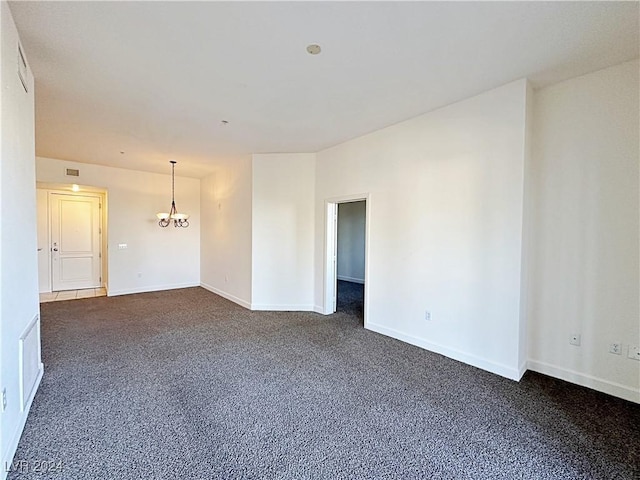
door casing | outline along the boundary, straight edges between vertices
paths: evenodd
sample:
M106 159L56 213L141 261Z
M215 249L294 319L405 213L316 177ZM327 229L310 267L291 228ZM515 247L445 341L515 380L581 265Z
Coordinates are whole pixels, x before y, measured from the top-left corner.
M338 204L360 201L365 201L365 258L364 309L364 324L366 329L368 320L369 290L369 244L371 217L371 194L365 193L329 198L325 200L325 237L324 272L324 285L323 314L328 315L336 312L337 293L337 226Z

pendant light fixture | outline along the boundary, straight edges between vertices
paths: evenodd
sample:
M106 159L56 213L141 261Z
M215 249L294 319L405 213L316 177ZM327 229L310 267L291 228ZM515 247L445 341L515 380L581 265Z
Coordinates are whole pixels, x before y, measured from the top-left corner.
M189 215L185 214L178 214L175 203L175 176L174 172L176 161L174 160L170 160L172 167L172 199L171 208L169 213L159 213L155 216L159 219L158 223L160 227L167 227L173 219L174 227L180 227L185 228L189 226L189 222L188 221Z

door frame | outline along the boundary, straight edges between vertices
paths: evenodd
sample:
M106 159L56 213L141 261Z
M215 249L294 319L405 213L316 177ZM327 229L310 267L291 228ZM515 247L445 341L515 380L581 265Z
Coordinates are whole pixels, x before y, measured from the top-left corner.
M70 197L75 198L79 197L97 200L98 206L98 217L97 221L98 235L98 239L97 243L98 249L98 260L97 264L98 270L98 287L66 288L66 290L79 290L83 288L102 288L102 276L103 266L102 255L103 247L102 234L103 228L102 213L104 197L100 194L95 192L79 192L79 186L77 192L62 192L49 191L47 195L48 196L49 218L48 225L49 223L49 249L51 261L50 266L50 274L52 291L64 291L62 290L54 290L53 282L55 277L56 269L53 264L53 255L51 254L52 248L51 243L53 239L54 223L52 219L54 215L54 204L55 206L54 196L62 201L62 197Z
M364 284L364 324L366 329L368 322L369 300L369 282L370 272L369 263L371 216L371 193L362 193L329 198L325 199L325 223L324 262L323 308L322 313L328 315L335 313L337 298L337 235L338 205L342 203L349 203L361 201L365 201L365 247Z
M47 216L46 220L47 226L46 234L47 240L46 250L48 267L48 291L39 293L51 293L53 284L52 280L53 270L52 266L51 243L52 238L51 231L51 212L50 193L79 196L98 196L102 207L100 210L100 219L101 239L100 243L101 255L101 260L100 264L101 272L101 288L108 289L108 194L107 190L102 188L83 185L78 185L78 191L73 190L74 186L70 184L57 184L41 182L37 182L36 188L45 192L47 203L46 208Z

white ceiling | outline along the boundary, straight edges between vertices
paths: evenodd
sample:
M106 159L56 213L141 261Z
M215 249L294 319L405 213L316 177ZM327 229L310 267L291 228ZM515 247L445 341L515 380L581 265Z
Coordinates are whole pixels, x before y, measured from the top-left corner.
M280 152L314 152L526 76L538 87L639 57L639 6L638 2L285 2L10 2L11 8L36 80L36 151L41 156L165 173L169 173L168 159L178 159L177 174L200 177L212 171L217 160L255 153ZM309 43L321 44L322 54L313 57L305 51Z

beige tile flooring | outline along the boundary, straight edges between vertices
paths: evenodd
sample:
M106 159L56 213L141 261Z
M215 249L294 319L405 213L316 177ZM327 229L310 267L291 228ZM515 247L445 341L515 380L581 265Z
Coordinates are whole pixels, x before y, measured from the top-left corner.
M106 288L91 288L89 289L74 290L46 293L40 293L40 303L76 299L106 296Z

